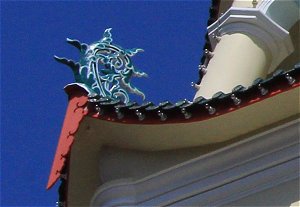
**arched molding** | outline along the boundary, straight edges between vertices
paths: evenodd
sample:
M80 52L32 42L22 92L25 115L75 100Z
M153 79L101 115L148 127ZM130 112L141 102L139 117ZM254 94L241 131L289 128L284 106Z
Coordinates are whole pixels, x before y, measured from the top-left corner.
M269 73L275 70L279 63L294 51L294 48L288 31L283 28L263 13L262 13L260 9L252 8L236 8L232 7L217 21L208 28L208 32L213 50L218 42L215 36L222 36L227 34L242 33L250 36L255 38L271 57L271 63L267 73Z

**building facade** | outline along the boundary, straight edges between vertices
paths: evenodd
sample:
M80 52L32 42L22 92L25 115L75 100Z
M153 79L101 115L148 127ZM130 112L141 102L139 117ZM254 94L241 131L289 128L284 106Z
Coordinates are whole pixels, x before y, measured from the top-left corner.
M200 80L193 85L197 90L193 101L180 101L174 104L167 102L154 105L150 102L139 105L122 99L105 97L105 92L98 94L88 86L89 80L67 85L65 89L69 97L69 102L60 138L49 178L47 188L51 188L57 180L61 180L58 206L299 206L299 146L300 80L299 1L295 0L230 0L226 1L212 0L208 25L207 41L204 47L204 54L199 66ZM104 34L101 44L105 44L115 53L120 51L111 44L112 39L107 30ZM82 71L83 66L57 56L58 61L68 65L75 70ZM82 50L88 51L92 47L70 39L71 44ZM106 53L101 63L108 64L103 60L113 53ZM131 51L126 55L130 56L139 51ZM74 73L78 80L80 74ZM108 60L114 60L112 55Z

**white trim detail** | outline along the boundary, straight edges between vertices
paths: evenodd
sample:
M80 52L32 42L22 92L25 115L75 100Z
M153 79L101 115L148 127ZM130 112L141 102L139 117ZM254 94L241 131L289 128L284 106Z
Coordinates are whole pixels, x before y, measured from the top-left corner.
M295 120L279 127L274 128L214 152L204 155L168 169L139 180L121 180L108 183L100 187L94 195L91 202L91 206L196 206L222 206L238 200L245 197L273 187L286 182L299 178L299 120Z
M208 32L211 44L213 49L214 49L217 43L215 36L222 36L227 34L240 33L246 34L256 38L256 40L260 42L263 47L268 50L269 54L271 54L271 64L268 70L268 73L274 71L281 61L282 61L290 54L294 51L294 48L288 31L287 31L263 13L260 9L256 8L239 8L231 7L224 15L219 18L220 19L208 27Z

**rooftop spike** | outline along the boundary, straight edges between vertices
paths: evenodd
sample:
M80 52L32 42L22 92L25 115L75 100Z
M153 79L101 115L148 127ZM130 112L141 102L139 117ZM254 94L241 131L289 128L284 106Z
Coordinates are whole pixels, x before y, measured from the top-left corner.
M63 57L59 57L55 55L54 54L54 59L59 62L68 66L73 70L75 71L79 70L80 66L80 64L76 62L72 61L74 60L67 59Z
M109 32L113 29L111 28L109 28L105 30L103 34L103 39L102 37L101 42L105 42L105 43L109 44L113 41L111 32Z
M71 39L67 38L66 40L68 41L66 42L72 45L77 48L77 49L81 51L82 49L82 45L80 41L79 40Z

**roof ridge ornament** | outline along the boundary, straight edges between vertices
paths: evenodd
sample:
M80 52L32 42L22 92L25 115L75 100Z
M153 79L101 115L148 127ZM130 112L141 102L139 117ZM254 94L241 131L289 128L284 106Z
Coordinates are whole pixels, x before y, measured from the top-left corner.
M113 38L112 40L111 28L109 28L104 31L102 39L89 45L81 42L80 41L67 38L67 42L77 48L80 52L81 56L79 62L75 62L71 60L54 56L55 60L61 63L68 65L72 70L74 74L76 83L84 84L90 91L101 96L101 97L120 100L126 103L130 102L128 93L132 93L140 96L145 100L145 94L137 88L130 84L131 77L147 77L147 74L139 70L132 64L131 57L144 50L138 48L128 49L124 49L120 46L112 44Z

